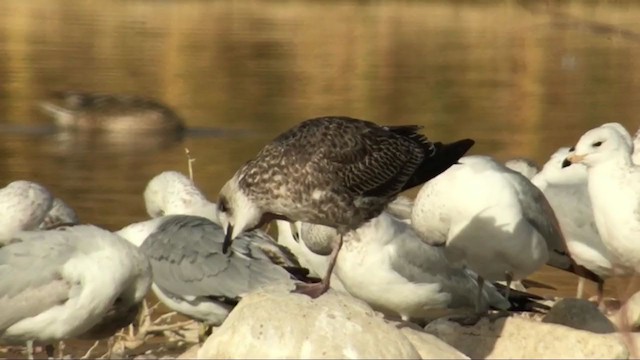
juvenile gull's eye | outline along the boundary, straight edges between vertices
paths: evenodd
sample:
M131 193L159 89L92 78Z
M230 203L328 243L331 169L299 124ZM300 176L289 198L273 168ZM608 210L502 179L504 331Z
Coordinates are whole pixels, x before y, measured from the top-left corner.
M601 141L599 141L592 144L593 147L597 147L601 146L603 142Z
M228 210L228 208L226 198L221 198L218 205L219 211L223 212L227 212Z

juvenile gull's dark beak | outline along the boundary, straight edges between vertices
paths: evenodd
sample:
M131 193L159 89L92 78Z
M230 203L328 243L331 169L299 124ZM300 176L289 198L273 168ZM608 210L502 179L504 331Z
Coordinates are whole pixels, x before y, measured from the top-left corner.
M227 227L227 229L224 240L223 245L223 254L226 254L232 242L233 227L230 223Z

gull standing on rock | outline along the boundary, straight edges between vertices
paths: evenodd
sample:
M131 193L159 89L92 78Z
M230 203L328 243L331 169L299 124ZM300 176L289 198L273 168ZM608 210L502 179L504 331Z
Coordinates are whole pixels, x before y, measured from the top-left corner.
M581 164L569 166L564 161L571 151L567 146L555 152L532 181L545 195L554 210L566 241L570 256L574 259L576 263L585 267L599 276L603 281L598 283L598 298L602 300L604 280L614 275L623 275L631 269L624 269L606 247L599 234L596 226L591 202L589 198L586 167ZM585 280L580 276L577 296L581 298Z
M372 122L343 117L322 117L307 120L282 134L261 150L257 157L244 164L222 188L218 201L218 211L220 222L226 233L223 251L226 251L232 240L244 231L255 229L272 220L300 221L334 227L341 235L332 246L329 266L321 283L299 286L297 290L312 297L318 297L330 288L330 277L342 243L342 236L381 213L385 208L400 192L421 184L436 176L453 164L474 144L473 140L467 139L449 144L433 143L417 132L420 126L380 126Z
M45 219L52 206L53 198L47 189L36 183L28 181L21 180L10 183L0 190L0 207L4 212L0 219L0 246L7 244L13 234L23 230L36 230Z
M637 239L640 234L640 219L638 203L640 205L640 167L632 162L632 156L633 148L621 133L609 127L598 127L587 132L579 139L574 152L567 157L568 162L586 164L588 175L588 188L593 210L596 225L602 240L608 249L620 262L621 266L632 268L636 273L640 271L640 250Z
M208 201L204 195L188 177L179 172L173 171L165 171L151 179L147 185L144 192L144 198L146 209L150 217L154 218L165 215L172 215L176 214L200 216L204 217L212 221L217 222L218 220L216 208L217 204Z
M116 330L129 324L135 317L139 306L151 285L151 270L148 260L139 250L117 235L91 225L80 225L72 227L65 227L47 231L28 231L15 234L12 243L0 249L0 310L0 344L21 344L32 341L47 344L47 351L52 357L52 343L63 339L79 337L89 338L110 336Z
M279 282L294 285L296 277L304 280L308 271L301 268L291 253L276 244L272 238L262 231L258 230L241 234L231 246L229 255L223 255L222 250L224 232L220 226L203 217L183 215L171 215L133 224L122 229L116 233L127 239L149 257L153 273L153 282L152 289L158 298L171 309L207 325L219 326L242 296L262 286Z
M541 191L522 175L509 169L487 156L469 156L463 158L440 176L424 185L417 196L412 215L412 224L427 244L445 247L445 254L450 261L467 266L479 275L479 282L482 287L483 280L506 280L509 287L511 280L522 279L536 271L545 263L567 270L574 265L567 254L561 231L551 207Z

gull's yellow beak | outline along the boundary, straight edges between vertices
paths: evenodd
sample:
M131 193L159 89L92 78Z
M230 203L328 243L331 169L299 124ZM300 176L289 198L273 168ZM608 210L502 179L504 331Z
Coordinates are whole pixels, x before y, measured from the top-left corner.
M579 163L583 161L585 157L586 156L582 155L573 154L569 156L568 155L567 160L573 164Z

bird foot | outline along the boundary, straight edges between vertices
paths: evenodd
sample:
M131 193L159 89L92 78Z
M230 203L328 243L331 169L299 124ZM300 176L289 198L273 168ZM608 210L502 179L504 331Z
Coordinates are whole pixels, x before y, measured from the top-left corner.
M296 284L295 289L291 292L295 293L304 294L314 299L317 298L326 292L327 292L330 287L328 283L320 282L318 283L311 283L313 284L302 283Z

